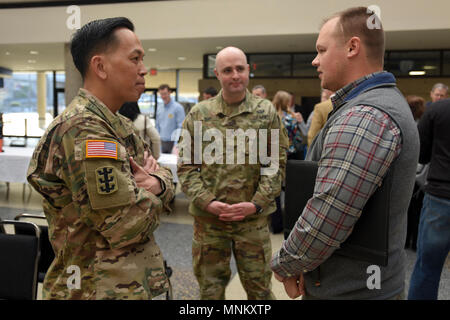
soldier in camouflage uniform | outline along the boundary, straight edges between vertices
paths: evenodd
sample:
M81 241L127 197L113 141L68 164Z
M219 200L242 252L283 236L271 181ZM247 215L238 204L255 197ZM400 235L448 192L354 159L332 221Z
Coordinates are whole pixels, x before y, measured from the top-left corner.
M199 283L201 299L225 299L225 289L230 279L230 259L233 251L240 279L249 299L275 299L271 289L271 271L269 265L272 253L268 223L268 215L275 211L275 197L281 193L281 184L284 174L288 141L287 133L270 101L254 96L247 89L249 78L249 67L244 53L238 48L228 47L219 52L216 58L216 74L221 83L222 89L218 95L193 107L183 123L183 131L178 145L180 158L177 172L183 191L191 200L189 211L194 217L194 234L192 248L194 273ZM196 140L200 135L202 143L201 156L210 146L210 141L203 141L203 136L215 129L216 137L225 137L230 129L236 131L240 129L268 130L266 148L278 150L277 169L269 174L260 174L263 167L261 161L250 162L253 150L248 136L240 144L227 145L228 141L219 141L219 146L214 152L215 161L204 158L200 161ZM239 150L243 143L245 147L245 163L238 162ZM279 135L274 144L271 138L272 128ZM232 154L232 162L226 160L228 154Z
M159 214L169 209L168 204L173 196L172 176L169 169L159 167L154 159L148 155L150 149L134 130L131 122L116 112L125 101L137 101L144 88L143 83L146 72L142 61L144 52L129 20L125 18L112 18L92 22L82 27L73 38L71 48L75 64L83 76L84 86L65 111L52 122L35 149L28 172L28 181L44 197L43 206L49 226L49 236L56 256L46 275L43 286L43 299L150 299L167 291L169 287L160 250L154 239L153 233L159 223Z

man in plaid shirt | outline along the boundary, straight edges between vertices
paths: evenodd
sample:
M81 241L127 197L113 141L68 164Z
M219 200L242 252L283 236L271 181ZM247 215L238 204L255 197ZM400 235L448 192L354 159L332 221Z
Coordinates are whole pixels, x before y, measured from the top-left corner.
M283 242L281 249L272 256L271 267L277 279L283 282L287 293L292 299L302 295L304 299L400 299L404 297L405 256L404 245L406 234L406 218L409 201L413 188L419 148L417 129L404 98L395 86L394 75L383 71L384 47L384 32L377 16L365 7L348 9L331 17L323 24L316 43L317 55L312 64L317 68L322 87L336 92L332 99L333 109L324 128L313 141L306 160L318 161L318 168L313 195L302 212L287 240ZM355 258L344 257L335 252L354 230L355 223L364 212L363 207L389 174L392 178L389 206L389 229L388 262L386 266L375 266ZM376 286L369 286L370 271L374 267L380 271Z

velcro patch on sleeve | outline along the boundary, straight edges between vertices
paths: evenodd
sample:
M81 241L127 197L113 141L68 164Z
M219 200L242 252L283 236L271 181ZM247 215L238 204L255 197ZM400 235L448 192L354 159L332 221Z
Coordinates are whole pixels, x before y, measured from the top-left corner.
M95 171L97 184L97 192L100 194L111 194L117 191L118 189L118 185L115 173L115 167L106 166L105 167L101 167L96 169Z
M86 140L86 159L91 158L107 158L118 159L118 147L117 142L104 140Z

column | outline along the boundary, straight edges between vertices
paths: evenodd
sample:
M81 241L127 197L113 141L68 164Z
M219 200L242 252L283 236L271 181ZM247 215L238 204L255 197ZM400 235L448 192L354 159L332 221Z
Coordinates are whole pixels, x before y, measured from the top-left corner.
M39 119L38 123L40 129L45 129L45 125L46 103L46 76L45 72L41 71L37 72L37 108Z
M70 50L70 43L66 43L64 48L65 68L65 102L67 107L73 99L77 94L79 90L82 86L82 80L81 75L74 65L72 56Z

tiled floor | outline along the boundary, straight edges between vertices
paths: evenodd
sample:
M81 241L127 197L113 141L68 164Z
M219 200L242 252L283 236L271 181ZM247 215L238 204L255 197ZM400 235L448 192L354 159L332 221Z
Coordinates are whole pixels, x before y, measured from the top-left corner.
M178 191L173 207L173 212L168 216L161 216L161 224L155 234L156 239L168 264L174 270L171 279L173 289L174 299L181 300L198 299L198 286L192 272L191 242L192 236L192 224L193 218L187 213L188 201L184 195ZM27 185L24 189L22 184L10 183L9 195L5 183L0 182L0 218L5 219L12 219L18 214L24 212L41 212L41 197ZM232 278L226 290L226 298L231 300L246 299L246 295L237 275L233 260L232 263ZM442 274L439 295L439 299L450 300L450 258L448 258ZM406 291L409 286L409 280L415 260L415 252L407 249L407 256ZM281 283L272 278L272 288L277 299L289 299ZM272 235L271 239L273 252L280 248L283 238L282 234ZM41 285L40 283L38 297L41 298Z

